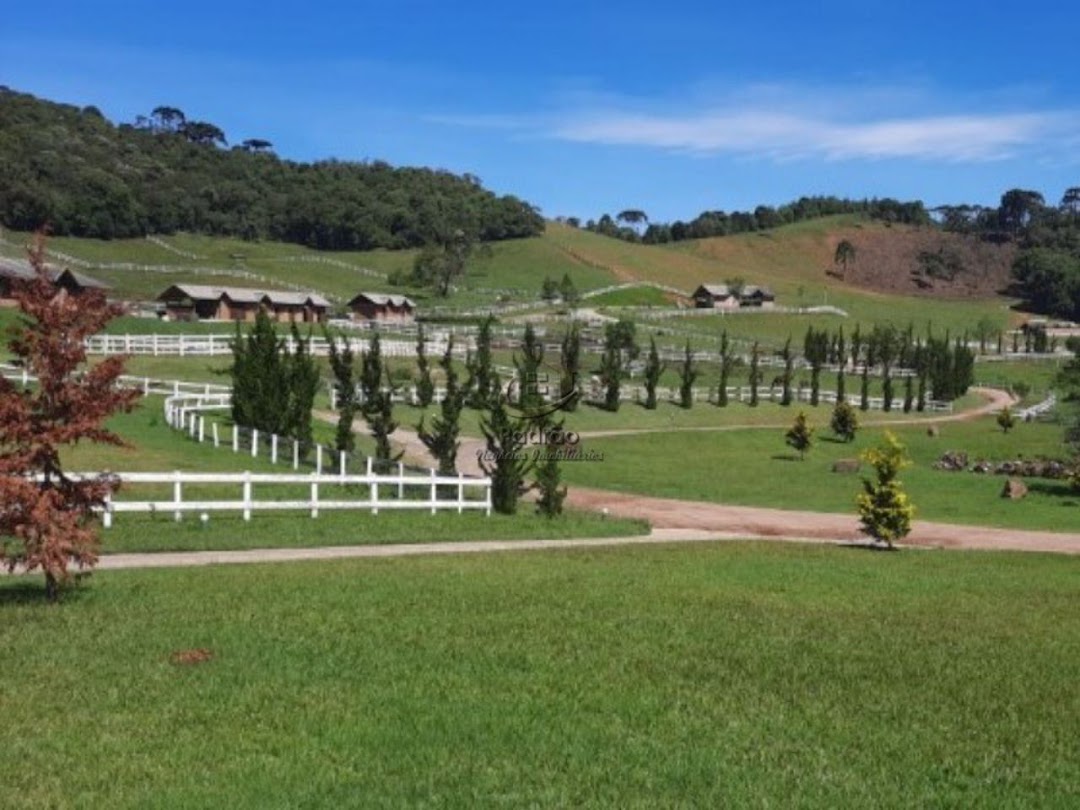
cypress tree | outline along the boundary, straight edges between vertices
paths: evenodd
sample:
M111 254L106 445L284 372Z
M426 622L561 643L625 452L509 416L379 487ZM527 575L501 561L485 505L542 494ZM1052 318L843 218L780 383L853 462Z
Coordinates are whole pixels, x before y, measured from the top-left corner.
M721 335L720 350L720 379L719 383L717 405L725 408L728 404L728 394L727 390L733 359L733 355L726 330L724 330Z
M417 403L420 408L426 409L433 401L435 388L430 369L430 364L426 352L426 342L423 324L418 324L416 351L418 375L416 386L416 393Z
M453 364L453 339L451 335L440 363L445 379L445 395L440 404L440 412L432 419L432 429L427 431L423 416L417 429L420 440L436 460L439 474L445 476L453 476L457 474L456 460L460 443L458 439L460 416L464 403L464 393L458 382L458 376Z
M657 406L657 400L656 391L659 380L665 368L660 359L654 338L652 338L649 351L644 369L644 384L646 391L646 399L644 405L645 409L654 410Z
M560 360L562 372L560 383L560 399L562 409L569 412L575 411L580 397L580 330L577 321L573 321L562 342Z
M756 407L759 401L758 388L761 381L762 375L760 368L760 351L758 342L755 341L752 348L749 373L750 399L749 406Z
M347 338L340 348L334 336L328 332L323 331L329 347L329 360L335 383L337 408L339 416L335 436L335 446L338 451L352 452L355 448L355 436L353 430L353 424L357 406L354 354Z
M685 409L691 408L693 403L693 386L698 376L698 372L694 366L694 356L688 339L686 343L683 363L680 372L680 406Z

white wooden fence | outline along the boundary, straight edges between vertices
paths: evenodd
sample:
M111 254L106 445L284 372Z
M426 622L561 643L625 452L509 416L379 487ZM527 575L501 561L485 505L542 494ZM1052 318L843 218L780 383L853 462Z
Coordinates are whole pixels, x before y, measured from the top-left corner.
M87 338L85 343L88 353L96 355L113 355L118 354L160 356L219 356L231 354L234 337L220 334L187 335L165 334L131 335L108 335L102 334ZM415 341L391 340L381 340L381 351L384 356L411 358L415 356ZM313 337L307 341L310 352L317 356L329 355L329 344L323 337ZM348 345L356 353L367 351L370 343L366 338L347 338ZM446 341L428 341L428 351L433 354L443 354L446 349ZM283 336L280 341L290 352L297 348L291 336ZM454 352L455 356L464 356L468 347L465 343L455 343ZM341 339L338 346L343 346L347 339Z
M1057 406L1056 393L1050 392L1046 398L1037 404L1021 410L1016 415L1021 421L1031 421L1040 416L1053 410Z
M421 509L429 512L483 510L489 516L492 508L490 479L440 476L433 470L427 475L403 474L380 475L373 472L370 458L366 474L295 474L156 472L112 473L123 485L169 484L172 488L172 498L160 500L107 500L103 515L104 528L111 528L115 513L171 513L176 521L182 520L184 513L220 511L242 512L244 520L250 520L253 513L261 511L308 511L313 519L323 510L366 510L376 515L381 510ZM235 499L185 499L185 485L231 485L239 488L239 497ZM262 490L282 486L305 487L309 497L279 499L254 497L256 484ZM366 493L357 493L348 487L366 487ZM327 498L326 488L331 488L334 492ZM445 497L448 491L454 491L455 497ZM466 497L468 493L475 493L477 497ZM358 497L346 497L355 492Z

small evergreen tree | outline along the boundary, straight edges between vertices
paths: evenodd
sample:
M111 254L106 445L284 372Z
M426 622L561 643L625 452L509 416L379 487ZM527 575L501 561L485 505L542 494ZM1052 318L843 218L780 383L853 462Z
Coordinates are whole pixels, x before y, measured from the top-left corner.
M805 456L812 445L814 429L808 423L805 413L800 410L792 426L785 434L785 443L799 453L801 461Z
M680 406L685 409L691 408L693 404L693 386L699 374L694 365L694 356L688 339L685 346L684 357L680 372Z
M418 324L416 351L418 375L416 386L416 393L417 403L420 408L425 409L431 404L434 398L435 386L431 375L430 364L426 351L426 339L423 324Z
M863 532L891 549L895 542L909 535L915 510L897 477L900 470L911 463L905 448L890 431L886 431L882 445L864 451L861 457L875 469L875 480L863 479L864 492L857 497L858 512Z
M519 423L509 417L503 396L494 399L486 416L481 418L480 427L486 441L486 452L480 460L480 465L485 474L491 478L492 509L501 514L516 514L519 498L525 492L524 481L532 463L524 452L527 436Z
M644 369L644 384L646 391L646 399L644 405L646 409L654 410L657 406L657 397L656 392L658 383L665 368L660 359L654 337L652 338Z
M554 279L549 276L543 279L541 291L541 297L544 301L549 302L556 300L559 296L559 285Z
M1005 406L997 415L996 419L997 425L1002 428L1003 433L1008 434L1010 430L1016 425L1016 419L1009 406Z
M559 286L560 295L564 303L569 306L573 307L579 302L580 296L573 282L568 273L565 273Z
M834 407L831 418L830 426L834 434L846 442L854 441L858 428L858 419L856 410L846 401L838 401Z

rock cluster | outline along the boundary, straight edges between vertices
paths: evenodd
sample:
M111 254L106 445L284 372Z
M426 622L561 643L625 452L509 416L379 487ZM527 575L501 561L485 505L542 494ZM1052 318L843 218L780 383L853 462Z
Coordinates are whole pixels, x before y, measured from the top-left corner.
M969 471L980 474L1004 475L1028 478L1065 479L1070 476L1070 468L1067 463L1056 459L1023 459L995 462L984 460L969 461L968 453L960 451L947 451L933 465L935 469L950 471Z

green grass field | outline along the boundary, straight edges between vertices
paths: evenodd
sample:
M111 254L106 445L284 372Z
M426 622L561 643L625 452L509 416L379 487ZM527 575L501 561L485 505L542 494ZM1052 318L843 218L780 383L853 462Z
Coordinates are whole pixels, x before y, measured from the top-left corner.
M100 573L57 606L44 604L38 582L0 580L0 679L0 742L9 766L0 782L0 806L14 808L527 806L1073 807L1080 799L1080 620L1075 609L1078 560L1046 555L923 552L875 553L862 550L746 543L714 545ZM204 648L213 658L193 666L171 663L173 653Z
M572 484L668 497L768 507L854 513L854 498L860 490L860 476L831 473L831 463L842 458L855 458L861 450L880 441L882 428L862 429L853 445L832 442L825 419L810 417L818 429L817 441L804 462L793 458L783 439L784 427L737 431L664 433L583 440L583 448L603 454L603 463L566 464L566 478ZM1070 493L1065 482L1028 480L1029 496L1016 502L999 497L1005 477L933 470L930 466L947 450L967 451L972 459L1006 460L1020 457L1066 457L1061 425L1042 423L1021 424L1005 436L990 417L978 421L942 424L939 438L930 438L922 426L897 426L894 431L907 444L915 465L900 474L917 508L916 518L955 523L1075 532L1080 524L1080 497Z

